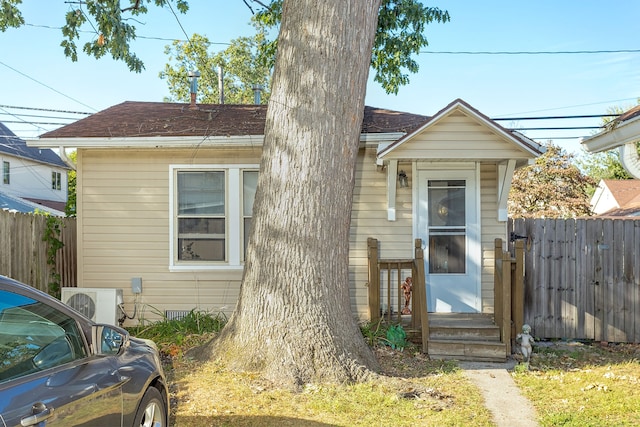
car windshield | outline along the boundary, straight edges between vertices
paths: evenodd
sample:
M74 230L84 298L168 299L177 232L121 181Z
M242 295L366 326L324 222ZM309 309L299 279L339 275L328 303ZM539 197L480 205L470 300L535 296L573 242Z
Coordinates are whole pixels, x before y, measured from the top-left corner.
M46 304L31 298L8 291L2 290L0 296L0 382L59 365L86 356L86 350L76 322L65 314Z

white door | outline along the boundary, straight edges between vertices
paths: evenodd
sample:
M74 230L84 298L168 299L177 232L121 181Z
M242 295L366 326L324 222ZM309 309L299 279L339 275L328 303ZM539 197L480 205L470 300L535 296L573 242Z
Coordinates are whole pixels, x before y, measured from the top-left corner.
M479 209L476 169L448 170L418 170L418 236L423 241L427 290L427 303L429 312L479 312L481 308L480 279L481 246L479 240Z

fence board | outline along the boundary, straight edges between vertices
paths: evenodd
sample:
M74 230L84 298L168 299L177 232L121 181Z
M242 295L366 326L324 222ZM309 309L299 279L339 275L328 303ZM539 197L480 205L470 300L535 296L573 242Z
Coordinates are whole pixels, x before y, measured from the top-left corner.
M577 317L576 294L575 290L576 282L576 255L578 251L576 247L576 228L574 219L565 220L565 233L564 237L565 245L563 256L563 262L561 267L563 272L563 280L562 284L564 296L561 307L561 313L564 330L563 337L576 336L577 332Z
M633 221L633 235L634 237L633 250L632 254L634 255L633 260L629 260L633 265L633 281L631 282L633 287L633 293L635 304L634 317L634 329L633 342L640 342L640 266L640 262L638 262L638 257L640 257L640 221Z
M633 340L635 335L635 321L637 302L634 292L634 275L633 266L637 263L634 256L635 243L634 228L634 222L630 221L624 221L623 224L624 247L623 258L622 278L623 288L621 293L624 306L624 324L622 329L624 332L624 341Z

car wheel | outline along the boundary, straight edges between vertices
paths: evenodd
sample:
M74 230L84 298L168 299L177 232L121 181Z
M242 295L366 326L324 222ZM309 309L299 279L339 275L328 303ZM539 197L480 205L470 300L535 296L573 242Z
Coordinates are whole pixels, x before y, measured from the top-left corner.
M167 418L167 409L160 393L156 388L150 387L144 394L135 417L134 427L166 427L165 422Z

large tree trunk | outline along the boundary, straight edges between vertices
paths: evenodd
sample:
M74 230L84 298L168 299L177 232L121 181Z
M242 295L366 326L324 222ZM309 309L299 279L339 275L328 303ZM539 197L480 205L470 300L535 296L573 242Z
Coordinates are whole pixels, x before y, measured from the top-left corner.
M318 381L339 382L361 380L378 367L373 354L364 341L351 310L348 268L349 236L355 165L363 115L364 99L380 0L285 0L272 91L268 109L261 169L254 207L253 225L239 300L234 313L219 337L209 348L209 356L222 358L231 368L260 371L268 378L284 385L297 385Z

